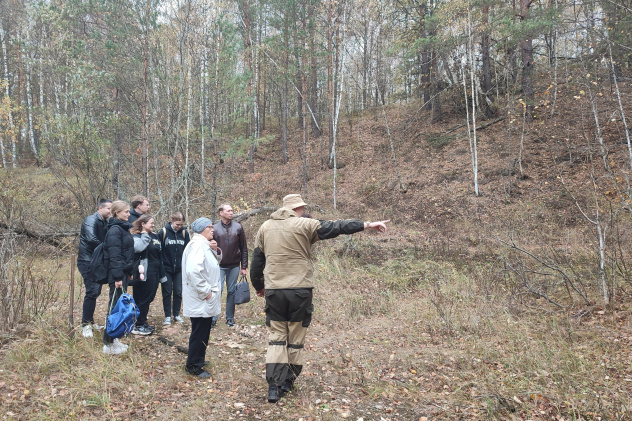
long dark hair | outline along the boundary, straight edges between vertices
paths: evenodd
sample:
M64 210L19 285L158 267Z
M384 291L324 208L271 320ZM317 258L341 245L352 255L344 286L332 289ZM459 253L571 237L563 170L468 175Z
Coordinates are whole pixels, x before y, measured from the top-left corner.
M148 214L142 214L138 219L133 222L133 225L130 231L131 234L135 234L142 233L143 231L142 224L148 223L147 222L151 219L153 219L153 216Z

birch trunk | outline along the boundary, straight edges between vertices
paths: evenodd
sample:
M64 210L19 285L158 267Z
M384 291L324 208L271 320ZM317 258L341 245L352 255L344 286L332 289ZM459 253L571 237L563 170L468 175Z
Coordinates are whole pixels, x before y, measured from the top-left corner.
M192 59L189 55L189 64L187 74L187 83L188 87L187 92L187 110L186 133L185 158L183 174L184 180L185 210L186 220L189 220L189 180L190 176L189 171L189 159L190 137L192 114L192 63Z
M28 129L29 143L33 154L39 167L40 161L38 150L34 133L33 114L33 105L31 83L31 67L30 58L27 53L25 61L26 63L26 93L27 107Z
M0 36L2 40L3 60L4 73L6 82L5 87L5 94L11 104L10 90L9 85L8 58L7 60L7 45L6 47L8 33L4 31L2 24L2 19L0 19ZM11 109L8 110L9 132L9 136L8 140L11 144L12 162L12 167L17 168L17 141L15 128Z

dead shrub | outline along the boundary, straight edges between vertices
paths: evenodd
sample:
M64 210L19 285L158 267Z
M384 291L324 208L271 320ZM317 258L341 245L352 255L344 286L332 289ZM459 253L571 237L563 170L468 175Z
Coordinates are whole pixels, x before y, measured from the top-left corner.
M55 287L53 279L57 269L51 269L45 275L35 274L33 270L35 257L38 253L38 246L20 243L16 235L11 233L5 233L0 239L0 333L6 333L44 314L59 298L59 289Z

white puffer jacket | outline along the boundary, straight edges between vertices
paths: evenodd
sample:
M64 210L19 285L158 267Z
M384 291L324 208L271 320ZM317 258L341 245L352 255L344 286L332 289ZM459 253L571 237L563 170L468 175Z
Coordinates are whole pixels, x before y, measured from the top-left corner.
M200 234L195 233L183 253L182 262L182 279L183 289L182 293L183 303L183 315L187 317L212 317L218 315L221 311L220 288L219 283L220 275L219 260L221 260L221 254L215 253L210 247L206 238ZM213 293L210 299L205 299L211 292Z

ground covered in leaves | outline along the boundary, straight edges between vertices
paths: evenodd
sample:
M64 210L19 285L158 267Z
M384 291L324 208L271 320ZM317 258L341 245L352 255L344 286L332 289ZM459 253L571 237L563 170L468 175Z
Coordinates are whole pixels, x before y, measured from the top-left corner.
M124 356L103 356L100 336L85 340L78 330L72 339L62 319L43 320L20 338L4 344L1 349L0 400L4 419L232 419L327 420L522 419L628 419L632 394L632 371L630 349L632 342L631 308L623 302L609 309L593 306L581 308L572 314L561 312L544 317L540 311L510 309L502 298L482 297L460 269L447 263L439 268L448 278L419 280L419 284L388 285L367 268L358 270L356 258L334 257L335 248L319 251L319 276L315 299L316 313L305 346L306 365L294 391L276 404L267 404L265 374L266 331L263 321L261 297L237 308L237 327L231 328L220 322L212 334L207 354L213 379L201 381L184 373L185 354L159 340L161 336L181 346L187 346L189 322L163 327L161 305L157 299L150 310L150 320L158 329L152 336L126 338L130 351ZM402 262L407 273L417 273L428 268L420 263ZM365 238L356 247L369 246L373 238ZM98 311L103 313L105 304L101 297Z

